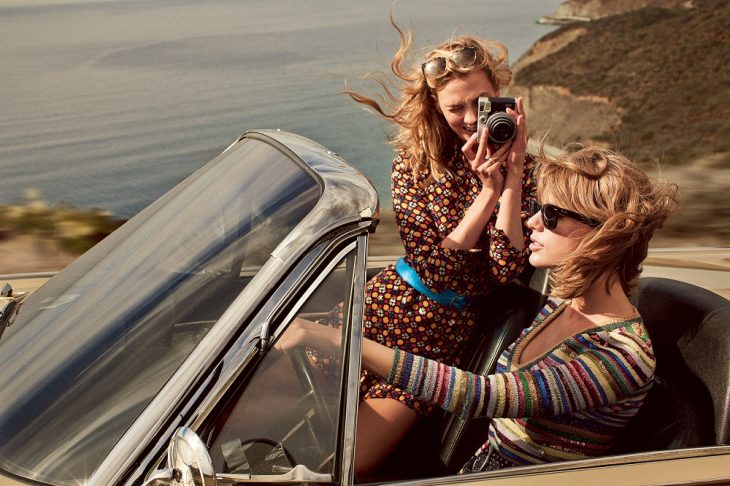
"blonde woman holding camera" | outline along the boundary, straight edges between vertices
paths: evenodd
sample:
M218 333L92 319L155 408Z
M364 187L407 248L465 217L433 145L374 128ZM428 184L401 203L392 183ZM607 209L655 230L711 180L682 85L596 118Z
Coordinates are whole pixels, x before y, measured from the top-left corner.
M477 101L481 98L498 97L511 79L506 47L501 43L464 35L445 41L411 63L412 33L404 33L393 23L400 36L400 47L391 61L391 71L400 84L396 94L380 79L385 96L374 99L348 90L350 96L393 123L397 155L392 165L391 180L393 210L406 255L394 265L390 265L367 284L363 335L389 348L400 349L452 365L459 364L459 357L479 322L477 300L497 286L511 282L522 272L526 258L526 221L535 186L529 174L534 161L526 152L528 134L521 99L513 100L510 107L503 107L515 135L499 146L489 141L489 129L477 135ZM361 385L363 399L359 413L356 467L357 473L371 473L421 417L432 412L434 406L364 370Z

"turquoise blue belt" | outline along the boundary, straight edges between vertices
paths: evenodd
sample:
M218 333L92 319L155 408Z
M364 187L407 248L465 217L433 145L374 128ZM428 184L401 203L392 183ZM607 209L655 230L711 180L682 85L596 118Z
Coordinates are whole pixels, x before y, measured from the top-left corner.
M434 301L445 306L450 306L460 311L466 308L470 305L470 300L468 296L460 294L451 289L446 289L439 293L431 291L421 280L417 272L402 257L395 263L395 270L402 279L421 294Z

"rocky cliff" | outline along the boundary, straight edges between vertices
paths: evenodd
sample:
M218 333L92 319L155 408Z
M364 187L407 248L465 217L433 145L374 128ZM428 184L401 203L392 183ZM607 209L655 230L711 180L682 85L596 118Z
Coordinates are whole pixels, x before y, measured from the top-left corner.
M512 94L524 96L533 139L547 132L547 143L560 146L572 142L599 144L622 152L649 167L661 168L661 175L679 182L683 202L681 214L672 223L676 237L698 232L698 221L702 221L701 233L707 231L713 235L715 244L730 245L730 210L725 194L730 188L730 139L727 135L730 128L730 49L727 30L730 20L730 3L726 0L696 0L692 2L668 0L572 0L562 5L554 17L593 19L568 23L540 40L514 64Z
M619 14L648 7L676 8L680 6L684 6L688 7L693 4L692 0L568 0L563 3L553 15L542 18L540 21L546 23L566 23L574 21L586 21Z

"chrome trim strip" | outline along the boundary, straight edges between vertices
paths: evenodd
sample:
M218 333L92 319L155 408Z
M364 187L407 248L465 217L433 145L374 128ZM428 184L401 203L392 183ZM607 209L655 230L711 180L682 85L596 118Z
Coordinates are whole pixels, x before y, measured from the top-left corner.
M348 366L346 380L344 411L344 416L341 422L343 427L342 434L344 445L341 452L340 484L354 484L354 464L357 415L359 400L359 384L361 372L361 351L362 345L364 305L364 290L366 279L368 240L368 235L360 235L357 240L358 247L354 281L353 286L354 294L352 298L351 314L352 318L349 333L348 347L345 351L348 357Z
M650 452L603 457L572 461L516 467L492 471L462 475L455 475L436 478L428 478L428 484L436 486L440 485L467 484L471 483L486 484L500 484L506 480L514 481L518 484L529 484L538 479L532 476L546 477L563 473L587 474L599 471L607 477L612 477L609 468L618 467L639 467L643 465L650 466L654 463L682 460L703 460L716 457L721 460L726 461L728 477L730 479L730 462L721 457L730 453L730 446L717 446L700 448ZM398 482L399 485L419 486L423 484L423 479ZM657 484L650 481L654 478L644 477L636 477L637 481L641 484ZM683 481L671 484L685 484Z
M215 474L216 479L219 481L218 485L227 484L236 484L246 482L273 484L280 483L290 483L294 482L299 483L329 483L332 479L331 475L318 473L312 471L307 467L301 464L292 468L289 472L278 475L263 475L241 474Z
M230 362L236 364L236 366L229 365L221 371L221 376L216 380L217 384L213 390L209 393L202 403L197 409L209 411L219 401L229 388L238 378L242 370L246 369L251 360L259 353L259 349L255 340L250 342L245 346L241 347L234 355ZM204 414L199 414L190 426L193 430L197 430L203 420Z

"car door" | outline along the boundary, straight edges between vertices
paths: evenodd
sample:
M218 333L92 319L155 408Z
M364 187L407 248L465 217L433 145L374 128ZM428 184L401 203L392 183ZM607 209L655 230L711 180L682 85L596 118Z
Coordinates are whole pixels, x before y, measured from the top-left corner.
M249 326L260 330L258 340L243 339L228 352L214 386L190 426L203 441L214 471L225 484L236 482L262 482L351 483L354 434L360 367L360 350L367 236L361 233L336 239L321 245L303 258L262 307ZM332 328L339 337L336 351L325 354L306 344L284 352L275 345L286 337L291 323L296 318L319 323Z

